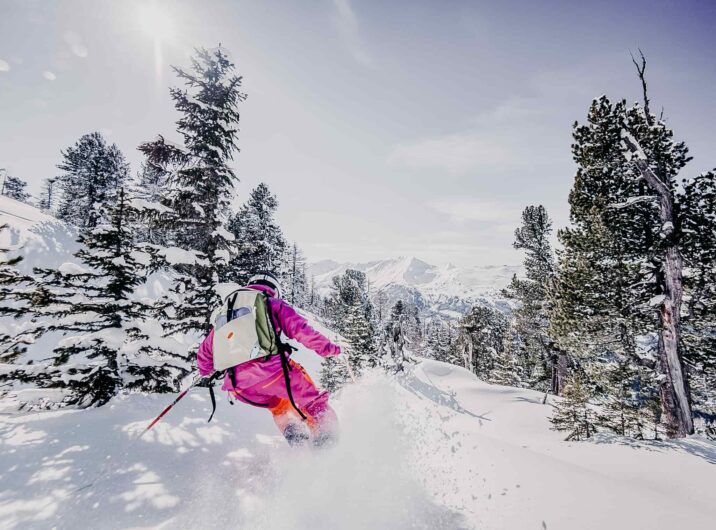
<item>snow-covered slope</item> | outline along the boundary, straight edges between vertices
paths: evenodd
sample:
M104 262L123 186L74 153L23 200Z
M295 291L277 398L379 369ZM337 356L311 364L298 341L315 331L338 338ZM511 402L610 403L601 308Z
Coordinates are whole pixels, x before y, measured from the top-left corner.
M452 312L465 313L473 303L480 303L505 309L506 304L498 292L509 283L513 275L520 273L522 267L513 265L460 267L449 265L442 267L435 266L413 257L397 258L365 263L339 263L329 260L317 262L311 265L309 272L314 275L319 293L325 296L329 293L332 278L342 274L348 269L355 269L365 272L374 293L381 291L387 294L390 302L401 299L415 303L420 307L446 313Z
M0 226L7 225L7 229L0 231L0 248L8 248L13 249L12 255L20 254L25 259L17 265L22 272L29 272L34 267L56 267L71 259L71 255L78 249L76 229L62 222L34 207L4 196L0 196Z
M538 393L482 383L464 369L426 360L400 381L376 373L345 389L335 403L343 428L338 446L319 451L308 448L291 449L278 436L267 411L220 401L216 419L208 425L209 399L203 389L196 390L140 441L131 446L130 441L173 397L136 395L119 397L103 408L84 411L49 412L0 420L0 529L166 528L177 529L234 528L269 529L511 529L708 529L716 518L716 446L697 437L683 442L653 444L606 438L596 443L563 442L563 435L549 430L550 405L542 405ZM89 489L73 493L105 467L109 475ZM304 362L312 354L300 351Z

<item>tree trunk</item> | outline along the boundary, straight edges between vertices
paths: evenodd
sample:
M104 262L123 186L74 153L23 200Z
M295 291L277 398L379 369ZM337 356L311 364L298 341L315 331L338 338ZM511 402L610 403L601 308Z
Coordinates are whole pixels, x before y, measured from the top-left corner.
M660 324L658 346L659 363L665 377L660 386L660 395L667 433L671 437L683 437L694 432L689 389L680 348L680 315L683 296L683 261L675 236L676 218L672 191L661 181L648 165L647 160L637 160L637 166L646 182L659 197L660 209L660 218L664 240L662 260L663 273L662 286L664 298L659 307Z

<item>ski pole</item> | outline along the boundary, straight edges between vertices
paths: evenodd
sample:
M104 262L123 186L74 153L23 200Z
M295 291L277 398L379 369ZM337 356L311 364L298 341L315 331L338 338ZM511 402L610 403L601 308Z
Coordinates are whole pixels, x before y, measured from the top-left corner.
M139 434L139 436L135 439L138 440L157 423L162 419L164 415L168 413L179 401L185 397L188 392L198 384L202 380L201 376L197 375L192 383L188 388L181 392L173 402L169 405Z

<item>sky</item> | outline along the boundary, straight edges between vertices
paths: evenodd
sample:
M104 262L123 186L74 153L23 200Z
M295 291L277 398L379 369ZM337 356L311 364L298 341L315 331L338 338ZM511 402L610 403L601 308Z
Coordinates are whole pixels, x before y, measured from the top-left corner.
M614 100L638 101L642 94L629 53L641 48L648 58L647 73L653 109L661 109L678 139L686 141L694 159L681 176L690 177L716 166L716 31L716 4L713 0L653 1L504 1L190 0L0 0L0 167L29 182L30 191L38 194L43 178L57 175L62 152L83 134L98 130L122 149L136 174L142 160L136 146L161 134L177 142L176 118L167 88L179 85L170 65L187 66L194 47L225 47L243 78L239 149L233 164L239 178L235 203L238 207L258 183L265 181L280 200L278 216L288 239L297 242L310 260L364 261L412 255L438 265L494 265L519 263L521 255L510 246L523 207L543 203L559 228L568 224L568 195L576 169L570 152L572 124L585 119L592 98L605 94Z

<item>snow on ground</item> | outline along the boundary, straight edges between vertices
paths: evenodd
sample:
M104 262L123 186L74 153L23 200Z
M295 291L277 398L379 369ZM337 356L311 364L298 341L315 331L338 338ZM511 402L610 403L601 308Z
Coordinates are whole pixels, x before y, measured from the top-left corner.
M0 232L0 248L16 249L11 255L18 253L25 259L16 266L23 272L30 272L34 266L49 267L57 267L67 261L72 261L72 255L78 248L76 230L62 222L34 207L5 196L0 196L0 226L8 224L8 228Z
M334 402L342 423L339 445L327 449L289 448L277 433L267 411L221 400L214 422L206 424L211 405L204 389L194 390L146 436L130 447L129 440L173 398L166 395L120 395L104 408L81 411L48 412L0 419L0 529L37 528L121 528L384 529L635 529L712 528L716 515L716 446L697 437L679 443L640 443L605 437L597 443L563 442L563 435L549 430L550 405L542 405L540 393L480 383L468 371L433 361L423 361L401 379L371 373L356 385L349 385ZM105 467L110 476L89 489L72 493ZM315 373L319 365L315 355L301 350L296 357Z
M349 385L334 402L342 423L340 444L326 450L290 449L278 434L267 411L220 400L216 418L207 425L210 405L206 389L195 389L146 436L130 446L132 438L174 398L168 395L122 395L101 409L56 411L22 415L0 414L0 529L240 528L263 529L449 529L472 528L520 530L561 529L712 528L716 515L716 445L700 438L660 444L604 437L593 443L563 442L564 435L549 430L550 405L542 405L540 393L482 383L464 369L426 360L401 379L371 373L357 385ZM55 266L72 261L76 234L67 226L22 203L0 196L0 221L13 227L0 234L0 245L22 246L22 267ZM430 285L442 291L439 279L463 280L464 289L475 285L471 277L448 268L439 273L426 264L406 259L374 266L383 281ZM167 279L154 274L138 295L154 298L166 290ZM315 377L321 365L317 356L302 349L295 356ZM38 354L48 351L58 338L48 335L33 345ZM75 491L96 477L101 470L107 471L107 478L80 492ZM7 397L0 410L15 410L16 406ZM512 271L495 269L503 281ZM336 267L329 263L327 277Z

